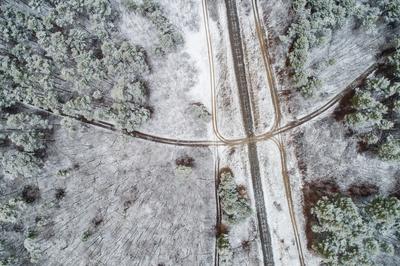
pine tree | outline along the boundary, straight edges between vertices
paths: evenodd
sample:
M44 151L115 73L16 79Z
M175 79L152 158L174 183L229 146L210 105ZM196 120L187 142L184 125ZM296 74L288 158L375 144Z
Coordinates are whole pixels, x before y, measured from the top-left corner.
M330 198L324 197L318 201L312 209L311 214L315 217L316 221L313 225L311 230L315 233L313 249L317 251L322 257L323 263L327 265L373 265L376 256L382 253L393 254L393 245L387 241L388 237L392 236L399 230L400 214L400 201L395 198L386 198L378 197L374 199L365 206L359 207L355 205L351 198L337 196Z
M378 156L383 159L386 160L400 160L400 139L397 139L391 136L388 136L384 142L378 148Z
M238 194L238 188L230 171L225 171L220 174L220 182L218 186L218 195L220 198L223 212L226 216L227 221L231 223L238 223L249 217L251 213L251 208L246 198Z
M11 178L24 177L33 177L39 173L41 166L42 162L40 160L30 153L21 152L15 151L7 151L3 156L1 163L4 174L10 176Z

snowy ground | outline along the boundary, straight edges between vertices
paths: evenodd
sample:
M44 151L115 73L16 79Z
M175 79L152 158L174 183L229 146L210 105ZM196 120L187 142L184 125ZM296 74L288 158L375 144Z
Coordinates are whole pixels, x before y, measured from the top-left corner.
M267 83L267 73L263 63L261 48L258 39L255 24L255 20L251 4L249 1L238 1L237 5L242 34L244 52L245 56L245 63L247 66L248 75L247 76L249 90L251 99L254 104L252 107L253 115L255 122L255 133L256 135L264 133L270 128L274 122L274 110L270 90Z
M182 148L151 143L133 139L94 129L89 129L69 139L62 130L56 132L55 141L47 164L52 167L57 164L66 169L76 163L81 165L79 169L49 185L48 179L39 181L40 188L47 186L46 192L58 186L66 189L67 195L58 208L54 210L51 230L55 231L55 237L40 243L46 250L46 263L50 265L63 261L67 265L186 265L190 264L211 265L214 259L216 206L214 194L213 152L207 148ZM200 102L210 110L209 74L206 43L202 17L200 1L160 1L169 20L176 25L185 38L184 48L163 58L154 54L156 31L148 21L138 15L124 14L121 27L122 31L133 43L143 45L148 54L153 72L146 78L150 91L150 105L154 111L152 119L141 128L142 132L181 139L209 139L210 123L202 120L189 111L192 103ZM176 174L174 160L183 155L192 156L195 160L195 165L191 173L187 175ZM87 229L93 233L86 241L82 241L82 236ZM95 217L101 217L102 221L97 227L92 222ZM83 153L81 147L86 147Z
M148 54L153 73L146 77L150 91L150 106L154 109L153 118L139 129L144 132L160 136L181 139L207 139L210 132L210 123L205 123L198 119L194 113L190 111L192 103L203 103L211 113L211 96L209 70L207 55L207 43L203 24L201 2L197 1L159 1L164 9L168 18L179 30L183 34L185 41L184 46L174 53L168 54L166 58L155 55L154 50L156 46L156 31L149 22L139 15L124 14L121 27L122 32L133 42L144 46Z
M50 150L48 164L50 173L56 164L60 169L73 168L74 164L79 164L78 169L71 171L66 177L57 177L53 170L52 177L46 177L38 180L39 187L44 191L43 201L58 187L65 188L66 196L57 207L53 209L50 228L54 233L53 237L39 240L45 251L46 265L54 265L61 261L66 265L156 265L163 262L167 265L186 264L194 262L201 264L210 264L213 260L215 214L214 179L212 168L212 155L209 149L187 149L141 141L90 128L71 138L65 135L65 130L56 131L55 143ZM177 175L175 171L175 159L186 154L195 158L195 166L189 175ZM86 229L92 233L86 242L81 239ZM97 226L92 223L97 216L102 220Z
M393 162L387 162L380 160L370 153L357 153L357 140L353 137L346 136L346 130L342 123L336 122L332 117L328 117L310 124L299 131L302 137L299 143L299 155L304 161L307 166L304 181L308 182L319 180L327 180L335 182L344 192L353 185L368 184L379 186L381 194L387 195L392 192L396 184L400 171L397 163ZM324 160L321 159L323 155Z
M213 151L208 148L184 148L142 141L97 128L85 127L69 136L65 129L57 127L48 148L48 156L43 172L35 181L41 191L41 198L36 205L37 213L31 214L33 221L35 216L42 216L39 236L34 241L42 253L40 265L208 265L214 264L216 211ZM144 18L138 15L124 14L121 27L122 32L132 43L143 45L148 53L152 73L145 78L150 91L150 105L154 111L153 118L139 130L147 133L181 139L211 139L211 120L199 119L190 109L193 103L203 103L210 113L210 81L206 42L200 1L159 1L164 7L171 22L178 26L185 39L184 47L177 52L163 57L156 56L154 50L157 30ZM192 156L196 162L190 174L183 175L176 172L175 160L182 155ZM65 196L59 203L53 199L57 188L65 188ZM69 169L66 176L57 175L58 170Z

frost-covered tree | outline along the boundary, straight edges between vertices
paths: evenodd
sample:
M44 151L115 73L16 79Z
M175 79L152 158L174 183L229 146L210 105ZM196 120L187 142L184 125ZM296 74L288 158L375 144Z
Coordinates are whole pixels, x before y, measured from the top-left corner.
M400 139L396 138L392 136L388 136L384 142L379 146L378 151L378 156L383 159L386 160L400 160Z
M150 118L150 111L146 108L140 106L136 104L131 103L115 103L110 109L105 112L103 117L107 118L106 119L114 122L117 128L127 130L128 132L133 131L137 129L139 125L146 121Z
M21 113L16 114L12 114L7 116L7 121L5 126L5 130L8 134L8 138L16 145L21 147L27 152L33 152L37 150L45 148L45 137L46 131L50 130L51 126L48 121L41 116L35 114Z
M77 117L84 117L88 119L92 119L93 118L93 114L92 99L88 96L84 96L82 97L80 96L73 99L72 99L65 104L64 103L63 109L62 111L66 114Z
M395 41L395 46L396 50L395 50L394 54L389 57L389 63L392 69L395 76L400 79L400 38Z
M400 95L400 83L391 81L387 78L383 76L368 79L363 87L356 89L355 93L351 100L351 106L354 111L346 115L345 119L350 128L359 136L362 141L372 148L373 151L377 151L379 157L386 160L396 160L400 159L397 155L397 150L398 145L397 141L389 137L390 132L399 127L397 118L396 120L397 105Z
M0 205L0 223L12 223L10 224L16 223L20 216L22 211L26 208L26 205L21 198L12 198L7 201L1 204Z
M146 98L147 90L145 85L144 82L140 81L133 81L122 79L116 83L111 92L111 97L115 100L119 102L128 102L139 103L143 104L146 102Z
M114 24L117 18L118 9L108 0L35 1L18 1L14 4L0 3L0 31L4 35L0 57L0 77L2 84L0 91L0 107L7 107L20 103L28 104L43 109L49 109L56 113L61 112L78 117L84 117L91 120L94 113L106 113L111 111L119 117L127 116L136 121L145 121L142 116L136 119L131 116L142 113L135 110L144 109L146 102L145 92L136 89L143 84L142 75L150 71L143 48L133 45L122 38ZM125 82L126 88L126 99L115 102L110 101L106 98L114 87ZM88 98L97 94L98 88L102 88L102 97L96 97L95 102ZM133 80L138 83L134 84L124 81ZM18 141L28 141L24 137ZM132 104L125 104L128 100ZM114 103L119 106L113 108ZM136 108L131 108L134 103ZM99 103L102 98L103 102Z
M374 1L376 6L378 6L380 10L382 15L386 21L392 23L396 23L400 22L400 0L380 0L378 1Z
M42 257L43 253L40 247L40 244L35 241L35 240L30 238L26 238L24 241L24 247L27 251L29 254L31 264L32 263L37 264L40 260Z
M154 25L157 29L159 33L159 39L160 43L158 48L156 48L156 52L162 55L167 54L165 53L173 52L180 46L185 42L182 35L163 13L161 6L153 0L145 0L140 4L133 0L126 0L122 3L130 10L140 12L144 16L148 18Z
M328 41L333 32L343 26L349 18L355 16L359 21L363 28L369 31L373 31L377 23L382 19L389 23L399 23L400 0L359 1L351 0L293 0L292 7L295 12L295 21L290 25L286 37L282 38L293 41L288 53L289 64L292 69L292 77L297 89L299 89L303 96L309 97L321 84L317 77L313 77L313 73L307 69L308 57L310 50L314 47L322 45Z
M233 253L231 245L229 241L229 237L228 234L221 234L221 235L217 237L217 241L218 253L220 257L220 264L223 265L232 265Z
M149 66L147 65L145 52L142 48L133 46L127 41L120 42L122 43L104 42L102 48L104 65L107 67L109 75L113 75L127 72L134 75L145 73L149 71Z
M223 212L228 222L233 224L238 223L249 217L251 213L251 208L247 198L238 192L238 187L235 182L232 173L229 171L223 171L220 175L219 183L218 188L218 195L220 199L222 207Z
M41 160L35 157L33 154L29 153L14 151L7 151L3 156L1 163L2 169L4 174L10 176L11 178L22 177L33 177L39 173L41 166Z
M316 220L311 229L315 235L313 247L323 258L323 263L327 265L373 265L376 256L382 253L390 253L393 249L392 243L387 241L396 234L400 220L400 201L395 198L387 198L377 197L364 206L359 207L349 198L337 196L330 198L324 197L317 202L311 211Z

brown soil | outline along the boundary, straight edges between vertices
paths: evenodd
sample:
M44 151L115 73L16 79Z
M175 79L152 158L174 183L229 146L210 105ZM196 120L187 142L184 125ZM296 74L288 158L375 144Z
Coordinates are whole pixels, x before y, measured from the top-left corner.
M343 121L345 116L353 111L351 107L351 100L355 93L355 91L353 90L351 90L341 99L338 106L335 110L333 114L334 117L336 121Z
M400 199L400 180L397 180L396 184L390 194L390 195L399 199Z
M247 199L248 198L247 191L246 187L244 185L241 185L237 186L237 191L240 197L243 198Z
M293 137L294 149L295 155L297 159L298 167L302 176L305 176L307 171L307 166L306 162L302 159L303 157L301 153L301 146L298 144L300 143L302 138L303 138L303 132L300 133Z
M367 184L354 184L348 189L346 194L351 197L353 198L357 198L366 197L377 194L379 192L379 188L375 185L365 183Z
M215 229L215 233L217 237L222 236L220 235L227 234L229 231L229 229L227 225L222 223L220 223L216 225Z
M334 182L322 181L321 182L311 183L306 183L303 188L304 202L304 207L303 211L306 219L306 230L307 244L307 248L311 249L313 238L313 233L311 229L312 224L316 222L315 218L311 214L311 209L321 197L326 196L332 196L336 194L340 191L338 186Z

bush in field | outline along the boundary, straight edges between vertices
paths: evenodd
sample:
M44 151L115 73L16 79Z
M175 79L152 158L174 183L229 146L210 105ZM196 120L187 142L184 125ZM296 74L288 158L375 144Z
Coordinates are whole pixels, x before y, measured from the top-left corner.
M219 183L218 188L218 195L220 199L222 207L223 212L228 222L233 224L238 223L244 220L250 216L251 212L251 208L249 204L245 194L239 194L238 187L235 182L232 173L229 171L223 171L220 175Z
M209 111L207 109L205 105L199 102L194 103L190 104L189 111L197 118L204 122L209 122L211 119L211 115Z
M176 165L175 172L180 175L186 176L190 175L194 166L194 158L191 157L187 155L183 156L182 156L177 159L176 159L175 163Z
M37 186L33 185L25 185L22 191L22 198L25 202L29 204L34 202L40 198L40 190Z
M217 237L217 243L218 253L220 257L220 261L221 265L230 265L232 264L233 252L229 241L229 237L228 234L221 234L221 235Z
M383 253L393 255L393 244L391 240L394 235L396 235L399 229L400 215L400 201L395 197L386 198L378 197L360 207L354 204L352 199L338 196L331 198L324 197L318 201L312 209L311 212L316 220L312 227L315 236L314 240L313 249L323 257L323 264L328 265L373 265L375 257Z

